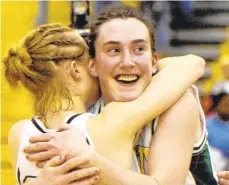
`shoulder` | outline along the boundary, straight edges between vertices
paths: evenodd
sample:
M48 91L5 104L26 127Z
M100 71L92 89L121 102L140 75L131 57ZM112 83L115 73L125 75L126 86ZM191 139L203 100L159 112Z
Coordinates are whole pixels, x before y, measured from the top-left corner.
M172 106L165 112L161 115L158 121L158 124L162 124L165 122L172 124L176 127L177 126L184 126L192 127L196 129L201 126L200 122L200 118L199 113L198 103L195 97L192 92L193 91L187 90L173 106Z
M85 129L86 127L87 121L88 123L89 118L94 117L95 115L91 113L84 113L82 114L76 114L70 118L70 119L66 122L70 124L70 126L76 127L81 129Z
M17 122L11 127L8 137L9 142L11 140L13 140L20 137L21 132L24 126L29 120L22 120Z
M11 161L14 167L16 166L15 163L16 165L17 156L19 148L20 142L20 137L25 124L30 120L22 120L20 121L15 123L10 130L8 137L8 144L10 152Z
M181 98L178 100L177 105L178 106L182 109L182 106L185 110L182 111L182 112L186 110L186 111L190 111L191 115L195 113L199 119L200 115L200 114L204 114L200 103L198 90L196 86L193 85L189 88L188 88Z
M90 113L86 112L88 113L77 114L73 115L69 120L70 120L69 123L72 123L80 121L87 121L90 117L94 117L96 115L91 113Z
M191 89L188 89L180 98L178 101L162 114L156 119L153 122L152 128L153 130L153 134L162 124L163 126L166 122L166 125L172 125L173 130L174 129L178 129L177 128L190 126L196 130L201 127L200 126L201 124L199 120L199 115L198 104L193 93Z
M193 112L198 112L198 103L192 91L190 89L186 91L175 104L171 107L170 108L168 111L181 111L186 113L190 111Z

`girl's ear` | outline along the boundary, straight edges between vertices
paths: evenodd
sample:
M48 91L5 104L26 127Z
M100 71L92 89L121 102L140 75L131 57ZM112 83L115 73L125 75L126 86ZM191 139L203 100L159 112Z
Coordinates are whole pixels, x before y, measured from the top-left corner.
M79 69L77 65L77 61L72 61L70 67L70 73L73 78L77 80L81 79L81 77Z
M152 73L153 75L156 74L158 67L158 55L157 54L153 54L152 61Z
M96 69L95 60L91 58L89 61L88 66L88 71L90 75L94 77L98 77L98 75L96 71Z

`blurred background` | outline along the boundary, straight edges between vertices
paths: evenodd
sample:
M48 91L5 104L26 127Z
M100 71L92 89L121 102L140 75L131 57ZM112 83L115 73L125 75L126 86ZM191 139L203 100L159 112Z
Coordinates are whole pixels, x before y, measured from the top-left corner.
M173 56L189 54L195 54L203 57L206 61L206 67L204 76L196 84L199 90L201 102L207 119L207 126L209 134L209 142L212 147L212 151L213 161L216 171L224 170L229 168L229 2L223 1L123 1L23 1L3 1L1 4L1 16L2 20L1 29L1 59L6 55L7 51L12 44L16 43L28 33L31 29L35 28L39 25L49 23L62 23L78 29L86 39L89 32L89 22L102 10L110 6L120 5L140 8L148 18L155 23L153 28L156 38L156 49L161 58L169 56ZM10 89L4 77L4 68L1 64L1 119L2 123L1 136L2 155L1 162L2 185L12 185L16 183L15 175L12 169L8 155L7 136L12 125L16 122L33 116L32 105L29 93L23 87L16 91Z

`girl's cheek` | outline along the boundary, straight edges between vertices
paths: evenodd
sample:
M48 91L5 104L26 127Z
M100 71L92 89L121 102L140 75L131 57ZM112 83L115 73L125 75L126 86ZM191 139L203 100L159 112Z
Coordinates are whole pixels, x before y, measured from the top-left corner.
M139 56L135 56L134 59L135 62L142 65L143 66L149 66L149 63L151 66L152 62L152 57L148 55L143 55Z

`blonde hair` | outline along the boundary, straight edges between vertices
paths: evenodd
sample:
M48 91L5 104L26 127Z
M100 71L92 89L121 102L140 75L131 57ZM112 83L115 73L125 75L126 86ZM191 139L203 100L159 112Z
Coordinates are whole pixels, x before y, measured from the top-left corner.
M86 46L81 36L71 29L70 28L60 24L50 24L41 26L27 35L20 45L11 47L6 58L4 58L5 70L5 76L11 87L17 87L20 81L32 94L34 98L34 110L36 115L40 117L45 123L48 110L54 113L63 109L60 99L65 98L69 100L69 105L66 110L74 109L74 104L69 90L64 83L58 76L58 62L70 59L74 59L81 61L84 55Z

